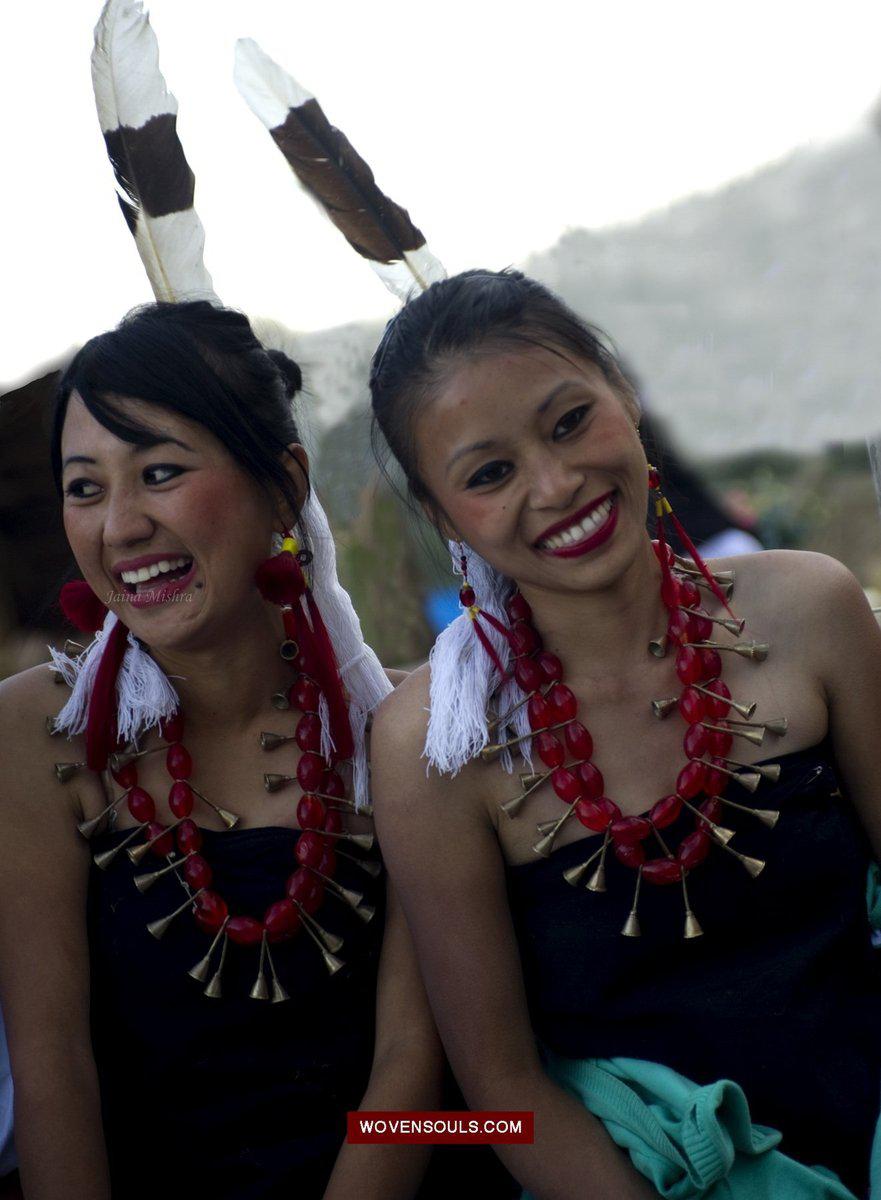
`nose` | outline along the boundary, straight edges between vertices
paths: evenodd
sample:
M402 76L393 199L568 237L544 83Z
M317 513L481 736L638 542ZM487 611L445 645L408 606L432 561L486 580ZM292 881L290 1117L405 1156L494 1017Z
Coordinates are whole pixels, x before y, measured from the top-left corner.
M577 465L567 462L565 456L549 448L537 455L529 465L530 475L530 494L533 507L537 509L564 510L571 507L584 481L583 472Z
M103 540L106 546L116 549L126 548L147 540L153 535L155 524L144 508L136 492L128 488L121 487L112 490L107 501L103 531Z

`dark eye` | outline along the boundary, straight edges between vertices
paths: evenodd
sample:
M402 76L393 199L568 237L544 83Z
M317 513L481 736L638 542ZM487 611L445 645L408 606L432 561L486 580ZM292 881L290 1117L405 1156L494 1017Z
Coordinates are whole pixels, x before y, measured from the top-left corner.
M484 465L468 480L466 488L475 488L501 482L510 472L513 466L510 462L498 460Z
M554 428L553 435L555 440L565 437L580 425L588 411L589 406L585 404L572 409L563 416L556 424Z
M171 464L155 464L144 469L143 474L144 481L149 485L156 485L165 483L178 476L183 473L184 468Z
M93 498L100 490L99 485L88 479L84 478L79 478L71 481L64 489L64 496L76 499L86 499Z

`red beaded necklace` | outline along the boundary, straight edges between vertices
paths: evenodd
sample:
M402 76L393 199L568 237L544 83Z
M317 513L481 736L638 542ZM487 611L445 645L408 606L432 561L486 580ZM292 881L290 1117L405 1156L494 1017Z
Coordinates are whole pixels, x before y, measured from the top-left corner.
M592 832L604 834L601 845L587 859L564 872L565 881L576 887L596 862L586 887L593 892L606 891L605 860L610 845L617 859L637 872L634 900L621 934L633 937L641 934L637 910L642 880L655 885L681 884L685 910L685 938L699 937L703 932L690 906L686 881L690 872L705 861L714 845L734 856L753 877L762 872L764 861L738 852L729 844L735 832L719 823L725 807L752 815L771 828L777 823L778 811L741 805L723 794L732 781L754 792L762 778L777 780L781 769L776 764L745 765L729 757L735 736L760 745L767 731L781 736L786 730L786 719L751 722L756 705L736 703L722 677L722 651L732 651L759 663L767 656L768 646L753 642L712 643L714 624L739 638L744 626L727 608L734 576L712 576L697 556L698 566L676 557L663 534L663 516L671 511L661 492L656 472L650 471L649 486L655 493L660 536L652 544L662 570L661 597L668 614L666 636L651 643L650 652L659 657L676 647L675 671L683 689L678 696L652 701L653 714L662 720L676 709L688 725L683 741L685 761L672 790L639 815L627 816L606 796L603 775L593 762L593 738L578 717L578 699L565 683L561 659L544 649L528 603L518 591L505 603L509 627L476 606L474 591L466 581L459 596L479 632L478 618L486 619L505 636L513 656L512 676L523 698L508 711L490 722L491 728L505 729L515 712L526 703L529 733L484 747L482 760L495 761L504 751L528 740L547 771L521 775L521 793L499 806L508 817L516 817L528 796L548 782L567 808L561 817L536 825L540 836L532 849L547 858L564 823L574 817ZM693 815L694 828L673 850L662 832L678 820L684 809ZM699 584L706 586L724 603L730 618L712 618L701 605ZM647 850L652 841L660 852L653 856ZM732 720L733 711L744 719Z
M205 996L221 997L221 977L229 943L260 948L257 978L250 997L281 1002L289 997L278 979L270 947L290 939L303 930L317 944L329 973L335 974L344 964L337 954L344 942L317 922L315 915L328 895L345 903L366 923L375 913L360 892L344 886L335 879L339 857L346 858L376 877L380 863L346 854L337 847L342 840L368 851L374 846L374 835L345 832L340 813L356 810L337 767L352 748L347 744L342 753L322 754L322 723L319 712L323 696L333 709L333 670L322 659L317 620L306 627L288 592L279 593L286 636L280 647L281 657L294 665L297 673L289 689L272 697L274 708L301 712L293 734L261 733L261 747L269 752L293 740L302 752L294 775L264 774L264 787L272 793L289 784L298 784L303 793L296 810L300 831L295 844L296 868L286 882L283 896L270 905L261 918L231 914L228 903L213 886L213 871L203 852L203 833L191 817L197 798L210 807L230 830L238 823L238 816L210 801L192 782L193 760L183 743L184 719L181 710L160 723L161 744L142 750L117 745L108 762L110 775L123 790L97 817L78 824L79 832L90 839L124 801L138 825L115 846L94 856L95 865L105 870L123 848L136 866L148 855L167 860L164 866L135 876L135 884L142 893L167 874L176 874L187 896L178 909L146 926L154 937L161 938L175 918L190 908L197 926L213 938L207 951L188 973L205 986ZM167 825L157 821L153 796L138 784L138 759L163 749L171 782L167 805L175 821ZM263 565L278 572L299 571L290 552ZM65 783L84 763L56 763L58 779ZM146 840L135 846L129 844L146 834ZM331 680L331 687L323 687L317 680ZM370 817L369 806L360 811Z

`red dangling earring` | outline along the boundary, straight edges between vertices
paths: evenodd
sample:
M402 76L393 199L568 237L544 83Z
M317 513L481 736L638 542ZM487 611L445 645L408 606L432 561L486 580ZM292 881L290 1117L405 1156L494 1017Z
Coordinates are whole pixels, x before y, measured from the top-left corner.
M117 720L116 683L126 650L129 630L118 618L107 638L94 679L88 706L87 723L84 735L87 766L96 772L106 768L110 754L116 750L118 741ZM77 628L83 631L94 633L102 628L108 609L84 580L78 580L64 584L59 595L59 604L66 618Z
M657 543L655 548L663 576L661 594L664 603L669 607L676 605L677 585L672 575L673 552L666 537L664 525L665 516L669 517L675 531L705 580L712 593L733 619L734 615L717 581L700 555L663 493L660 475L656 468L648 464L648 488L655 496L656 535Z
M354 752L354 743L341 676L331 640L303 569L312 560L309 551L301 550L295 537L290 532L284 538L281 551L260 564L255 575L255 582L264 599L281 607L286 638L280 649L282 657L289 661L296 660L302 674L312 677L319 686L327 702L331 736L337 761L351 758Z
M510 630L492 614L481 608L476 601L476 594L468 579L467 558L463 545L459 542L459 553L460 572L463 582L459 592L459 600L472 623L472 628L483 648L504 680L510 679L510 673L501 661L486 632L480 625L481 620L485 621L505 638L509 645L513 647Z

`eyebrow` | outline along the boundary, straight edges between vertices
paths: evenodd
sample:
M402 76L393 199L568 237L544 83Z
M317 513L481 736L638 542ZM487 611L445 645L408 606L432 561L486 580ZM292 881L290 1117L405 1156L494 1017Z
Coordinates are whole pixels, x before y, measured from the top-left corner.
M192 447L174 437L167 435L139 444L132 444L130 452L133 456L153 449L162 445L175 445L190 453L195 453ZM97 460L93 457L82 455L70 455L63 461L62 470L72 463L84 463L92 465L96 465Z
M543 415L560 395L567 390L583 386L582 382L577 380L565 380L554 387L537 408L536 413L539 416ZM456 462L466 455L478 451L483 451L491 449L497 445L497 441L491 439L474 443L456 450L447 463L446 474L448 474Z

